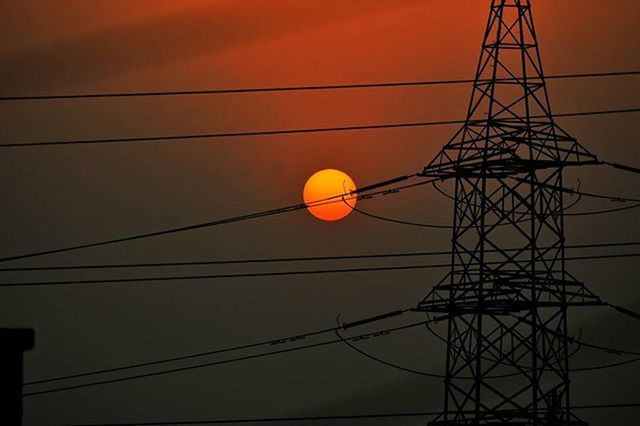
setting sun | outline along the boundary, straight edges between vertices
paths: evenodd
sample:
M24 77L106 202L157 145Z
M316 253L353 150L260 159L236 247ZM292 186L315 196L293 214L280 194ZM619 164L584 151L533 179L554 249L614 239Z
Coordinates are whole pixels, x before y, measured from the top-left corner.
M305 204L311 204L315 201L321 200L338 195L348 193L356 189L354 181L344 172L334 169L327 169L316 172L308 179L303 190L303 197ZM356 204L356 196L345 196L344 201L338 199L338 202L326 204L322 204L308 207L309 212L314 216L322 220L329 221L337 221L349 215Z

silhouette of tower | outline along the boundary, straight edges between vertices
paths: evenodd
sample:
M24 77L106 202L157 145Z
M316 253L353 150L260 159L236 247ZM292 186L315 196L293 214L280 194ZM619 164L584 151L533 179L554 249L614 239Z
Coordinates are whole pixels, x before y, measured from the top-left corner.
M563 170L567 167L598 163L597 159L554 122L548 98L531 8L531 0L492 0L487 24L465 124L422 172L422 176L455 181L451 268L448 274L419 304L417 309L446 318L446 373L443 411L430 425L570 425L585 424L570 412L569 345L567 334L567 308L571 306L596 305L602 303L565 269L565 245L563 211Z
M23 352L32 349L34 345L34 329L0 328L0 424L7 426L20 426L22 422L23 407L22 402L23 364Z

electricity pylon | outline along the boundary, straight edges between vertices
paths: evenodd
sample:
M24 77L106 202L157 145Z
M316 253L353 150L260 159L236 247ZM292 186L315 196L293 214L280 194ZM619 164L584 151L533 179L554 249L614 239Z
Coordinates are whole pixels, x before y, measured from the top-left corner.
M597 159L554 122L547 93L533 20L530 0L492 0L488 22L465 124L424 169L422 176L455 181L451 268L449 273L419 304L416 309L440 316L446 321L446 353L444 409L431 425L585 425L570 411L569 342L567 331L567 308L571 306L598 305L602 302L566 271L563 208L563 170L567 167L599 163Z

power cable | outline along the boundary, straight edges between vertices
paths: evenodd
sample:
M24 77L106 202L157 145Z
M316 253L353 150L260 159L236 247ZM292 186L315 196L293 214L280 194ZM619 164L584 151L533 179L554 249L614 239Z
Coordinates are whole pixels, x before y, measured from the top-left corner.
M382 216L368 212L354 206L349 205L350 208L360 214L367 217L378 220L402 225L428 228L443 229L452 229L455 228L451 225L424 223L415 222L393 218ZM571 208L580 202L580 197L578 197L572 204L564 208L563 212ZM515 223L530 222L530 218L525 216L520 219L515 221ZM603 211L599 211L595 212L584 212L580 215L595 214L599 214ZM433 187L440 193L445 194L434 182ZM508 226L510 223L499 223L495 226ZM611 209L614 211L623 210L621 209ZM447 197L452 199L454 198L447 195ZM625 207L624 210L625 210L631 207ZM344 204L348 204L346 200ZM639 203L636 207L640 207ZM632 209L635 206L631 206Z
M177 233L206 228L225 224L254 219L300 210L310 207L342 202L345 195L353 196L357 195L359 200L363 197L370 198L388 192L385 190L380 190L364 195L361 194L390 185L411 179L417 175L406 175L365 186L357 190L352 191L348 194L341 194L308 203L305 203L243 215L196 224L139 234L96 242L75 245L54 249L11 256L0 258L0 262L16 260L66 252L77 250L109 245ZM392 188L398 191L431 183L430 179L415 183Z
M174 228L91 243L81 244L54 249L0 258L0 262L4 262L53 254L108 245L154 237L200 229L236 222L255 219L263 217L295 211L314 206L342 202L345 194L338 195L309 203L305 203L244 215ZM359 199L368 199L381 194L384 195L397 192L406 189L432 183L437 179L431 179L386 190L377 191L370 194L362 194L374 189L378 189L390 185L415 177L418 174L412 174L372 184L350 192L349 196L357 194ZM590 197L603 198L623 202L630 201L640 203L640 200L594 194L564 188L563 191ZM512 177L517 180L517 177Z
M24 385L33 385L120 371L172 362L262 346L295 342L309 337L334 332L339 339L292 348L201 364L112 379L34 392L25 393L24 396L36 395L124 381L190 370L244 360L321 346L339 342L346 343L353 349L374 360L405 371L419 373L416 371L392 364L365 353L347 342L347 340L354 341L386 335L396 331L402 330L442 320L443 317L432 318L407 325L350 337L346 339L338 332L344 330L401 315L410 310L402 309L333 327L279 339L272 339L257 343L210 351L203 352L124 366L81 373L27 382ZM571 342L612 353L640 355L639 353L586 343L570 337ZM633 360L601 366L589 367L573 370L578 371L593 370L631 363L640 359ZM441 375L419 372L422 376L441 377Z
M300 334L294 335L282 338L271 339L255 343L220 349L211 350L195 353L171 357L158 360L142 362L118 367L96 370L51 378L30 381L23 383L25 386L84 377L127 370L161 364L196 358L241 350L249 349L268 345L272 346L287 343L297 342L306 338L328 333L333 332L337 327L331 327ZM343 329L347 329L404 314L409 310L399 310L339 325L338 328Z
M165 91L145 91L101 93L84 93L49 95L27 95L5 96L0 97L0 101L50 100L106 98L147 97L208 95L227 94L305 91L334 90L400 87L469 84L475 83L475 79L451 79L447 80L415 81L405 81L370 83L347 84L314 85L292 86L239 88L221 89L185 90ZM640 71L630 71L587 73L578 73L558 74L545 76L545 80L562 79L588 78L630 76L639 75ZM495 81L517 81L512 78L495 79ZM479 80L480 84L491 80Z
M614 202L619 202L623 203L627 202L640 203L640 199L608 195L586 192L578 189L574 189L547 184L540 182L535 183L541 187L560 191L569 194L576 194L582 196L599 199L603 199L608 200ZM514 175L507 176L516 181L523 183L530 183L528 180ZM629 207L633 208L634 206Z
M588 343L581 340L581 332L578 338L571 336L565 336L569 342L579 345L574 352L568 356L571 357L583 346L607 352L608 353L618 355L636 355L637 357L629 360L621 361L617 361L613 363L609 363L592 366L571 368L569 371L573 372L592 371L622 366L640 361L640 353L633 352L605 346ZM448 344L447 340L430 327L428 323L435 322L431 320L425 324L427 329L432 335L445 344ZM512 373L493 376L484 376L488 378L501 378L508 377L520 374L521 373ZM545 329L553 334L557 334L556 332L545 327ZM483 357L481 358L487 361L495 361L492 359ZM472 377L461 377L467 379L475 379Z
M614 202L619 202L623 203L628 202L637 202L637 204L616 208L571 213L565 211L576 205L580 200L580 198L567 207L563 211L565 216L586 216L603 214L623 211L640 207L640 200L597 194L588 193L584 192L579 189L559 188L552 185L539 183L542 186L553 189L557 189L563 192L582 197L583 195L589 197L608 200ZM455 197L447 193L438 186L436 181L431 184L440 194L451 200L455 201ZM513 179L523 183L525 182L529 183L525 179L514 176L508 176ZM477 208L479 206L475 204L470 204Z
M606 364L587 367L572 368L568 371L574 372L591 371L611 368L625 365L633 363L640 361L640 356L629 360Z
M349 342L345 339L343 339L343 343L356 352L376 362L395 369L413 374L437 378L447 378L443 375L425 372L405 367L396 363L389 362L369 353L358 347L354 344ZM631 364L640 361L640 356L629 360L586 367L570 368L569 371L574 372L578 372L591 371L611 368ZM494 379L512 377L521 374L520 372L511 373L496 375L483 375L487 379ZM475 377L469 376L465 377L461 376L457 379L475 380ZM342 337L337 329L335 333L338 337ZM438 338L446 343L446 341L439 336L435 336ZM491 361L491 360L484 357L482 358Z
M386 413L323 416L285 417L231 419L191 420L178 420L154 422L103 423L97 424L76 424L71 426L157 426L180 425L192 425L215 424L248 423L287 422L323 421L386 418L417 417L421 417L436 416L442 414L441 410L429 412L424 411L422 412ZM594 404L586 405L572 405L571 409L583 410L586 409L598 409L631 408L640 407L640 402L634 402L632 403Z
M413 412L411 413L393 413L371 414L340 415L330 416L313 416L291 417L282 417L235 419L197 420L175 420L163 422L145 422L123 423L78 424L71 426L147 426L192 425L214 424L247 423L287 422L331 421L336 420L352 420L363 419L386 418L415 417L436 416L441 412Z
M549 328L541 324L536 324L539 328L543 329L549 333L557 336L562 338L566 338L570 342L575 343L588 348L604 351L611 354L620 355L631 355L640 356L640 352L637 352L608 347L607 346L590 343L579 340L571 336L566 336L561 334L556 331ZM528 324L532 324L531 320L520 316L512 315L520 321Z
M55 286L110 284L174 281L201 280L269 277L278 276L311 275L373 272L392 271L400 271L424 269L449 268L451 263L443 263L441 264L422 264L391 266L332 269L285 271L274 271L247 273L192 275L165 276L120 278L106 279L94 279L47 281L35 282L19 282L1 283L0 287L30 287ZM640 253L624 253L622 254L599 255L564 257L566 261L620 258L640 257ZM504 263L497 261L495 262L485 262L486 265L495 265Z
M350 206L353 210L362 215L368 217L378 220L399 224L404 225L421 227L435 229L452 229L454 226L441 224L420 223L386 217L367 212L354 206Z
M310 128L284 129L260 131L228 132L153 136L141 137L108 138L94 139L58 140L8 143L0 144L0 148L39 147L46 146L81 145L148 142L206 139L265 136L299 134L309 134L333 132L374 130L451 125L458 124L465 124L468 120L442 120L438 121L430 121L395 123ZM573 112L554 114L555 118L566 117L595 116L597 115L635 113L640 112L640 108L630 108L626 109L600 110L591 111ZM532 116L529 118L545 118L549 116ZM473 123L481 123L483 120L474 120Z
M435 378L445 378L445 376L441 374L430 373L417 370L405 367L398 364L392 363L370 354L366 351L362 350L355 345L348 341L350 340L345 338L340 334L339 327L333 331L340 340L342 342L354 351L376 362L393 368L399 370L413 374ZM337 320L339 323L339 314Z
M640 168L635 167L618 163L610 162L606 162L606 161L602 163L617 169L637 174L640 174Z
M331 269L287 271L278 271L247 273L213 274L201 275L159 276L152 277L126 278L87 280L68 280L36 282L14 283L1 283L0 287L22 287L45 286L89 285L98 284L140 283L145 282L174 281L217 279L250 278L282 276L334 274L393 271L439 268L450 267L450 264L427 264L425 265L414 265L392 266ZM640 256L639 252L633 256Z
M606 304L611 307L617 311L623 314L636 320L640 320L640 314L624 307L618 305L614 305L609 303Z
M609 200L615 202L623 202L621 203L629 202L640 203L640 199L606 195L593 193L583 192L585 191L574 190L566 188L559 188L562 192L567 192L593 198Z
M358 260L373 259L438 256L451 255L452 251L431 251L429 252L403 252L324 256L292 257L268 258L236 259L221 260L153 262L143 263L118 263L61 265L13 267L0 268L0 272L39 271L64 270L105 269L110 269L156 267L171 267L242 264L304 262ZM565 245L565 249L578 249L612 247L627 247L640 245L640 241L629 241L628 242L596 243ZM514 248L509 248L502 251L510 252L519 250ZM485 252L499 252L494 249L489 249Z
M640 203L629 206L607 209L591 211L577 212L569 212L563 214L566 216L587 216L603 214L618 212L633 209L640 207Z
M195 266L247 264L270 263L308 262L325 261L336 261L374 259L397 258L423 256L448 255L450 251L416 252L366 254L335 256L284 257L280 258L265 258L243 259L188 261L176 262L178 261L140 263L108 263L104 264L41 266L35 267L10 267L0 268L0 272L39 271L102 269L139 268L154 267L172 267Z
M62 387L24 393L22 397L27 397L64 391L127 381L140 379L181 372L194 370L217 365L227 364L246 360L259 358L325 346L340 342L342 341L338 338L332 340L278 350L239 357L217 361L204 363L182 367L163 370L153 372L110 379ZM350 337L351 340L357 340L371 338L389 334L398 331L416 327L425 324L425 320L422 321L396 327L358 335Z

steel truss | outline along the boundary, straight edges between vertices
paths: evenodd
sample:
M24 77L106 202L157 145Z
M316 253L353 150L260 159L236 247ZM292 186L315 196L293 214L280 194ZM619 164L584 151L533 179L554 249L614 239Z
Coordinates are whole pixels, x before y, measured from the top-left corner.
M430 425L584 425L570 410L569 343L567 336L567 307L572 306L599 305L602 301L566 271L563 208L563 171L565 167L599 163L598 159L555 123L551 112L529 0L492 0L488 22L465 124L423 171L422 176L455 181L455 199L450 273L418 304L418 310L445 316L447 347L444 410Z

